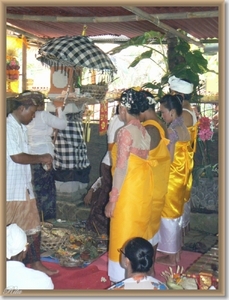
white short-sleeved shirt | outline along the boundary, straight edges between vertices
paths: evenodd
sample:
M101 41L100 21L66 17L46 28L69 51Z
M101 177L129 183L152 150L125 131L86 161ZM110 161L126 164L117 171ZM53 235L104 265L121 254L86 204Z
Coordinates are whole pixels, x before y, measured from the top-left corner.
M120 120L118 115L114 115L112 119L110 120L107 132L107 140L108 144L111 144L115 142L115 138L117 130L123 126L124 126L124 122ZM104 157L102 161L102 163L104 163L109 166L111 165L111 160L110 151L107 151L107 152Z
M66 128L67 122L65 114L59 106L58 111L58 117L54 115L47 111L36 111L35 117L27 126L28 133L29 153L34 154L42 154L49 153L53 158L54 154L54 146L52 141L52 137L53 129L57 129L62 130Z
M6 266L6 289L13 290L49 290L54 289L54 285L51 278L43 272L26 267L22 262L16 261L7 261Z
M147 276L139 280L137 280L131 277L132 278L123 279L125 280L119 282L108 288L109 290L116 289L127 289L131 290L138 289L144 289L163 290L167 290L168 288L166 285L155 278L151 276Z
M18 123L11 113L7 118L6 138L7 144L6 149L7 171L6 169L7 177L7 196L6 194L7 201L26 201L26 188L29 192L31 200L34 198L33 190L31 180L31 169L30 164L23 164L15 163L11 158L12 155L23 153L28 153L28 146L27 131L26 126Z

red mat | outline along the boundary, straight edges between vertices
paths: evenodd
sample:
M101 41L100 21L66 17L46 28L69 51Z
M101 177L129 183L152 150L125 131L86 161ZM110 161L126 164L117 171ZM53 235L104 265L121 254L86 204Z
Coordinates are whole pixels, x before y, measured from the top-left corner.
M107 274L107 262L108 258L107 253L105 253L90 265L84 268L70 268L62 267L58 264L49 262L43 262L43 264L51 269L59 269L59 274L52 276L53 283L55 289L84 289L82 290L91 289L106 289L110 287L110 283L109 278ZM200 253L186 251L182 251L181 256L180 266L183 266L185 272L202 254ZM164 283L164 277L160 276L161 272L166 270L169 271L168 266L156 263L155 264L155 278L156 278ZM177 267L172 267L173 271L175 271ZM103 282L104 278L107 281ZM157 255L160 255L159 251Z
M59 273L51 277L54 285L54 289L85 289L83 290L90 289L107 289L111 284L106 272L98 269L98 267L94 265L90 265L85 268L69 268L63 267L55 263L47 262L42 262L45 266L51 269L58 269Z
M181 266L183 266L185 272L188 268L203 254L199 253L186 251L182 251L181 256L181 260L179 264ZM106 252L104 255L103 255L90 265L92 265L97 266L99 269L107 272L107 265L108 257ZM161 272L166 270L169 271L168 266L156 263L155 264L155 269L156 275L155 273L155 278L161 281L165 280L164 279L161 275L160 277ZM160 254L161 253L157 252L157 256L160 256ZM175 272L176 267L172 267L172 268Z

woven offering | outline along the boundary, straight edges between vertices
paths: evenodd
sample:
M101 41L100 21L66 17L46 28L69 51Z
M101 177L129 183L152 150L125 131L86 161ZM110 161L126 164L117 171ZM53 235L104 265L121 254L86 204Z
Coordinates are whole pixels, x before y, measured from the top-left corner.
M53 228L44 224L43 226L42 224L41 235L41 249L46 251L50 250L57 251L60 247L64 247L69 240L69 236L71 232L70 230L63 228Z
M169 289L176 290L196 290L198 289L203 290L207 290L211 288L217 289L218 287L218 281L212 274L208 273L201 272L198 274L183 274L183 267L177 266L177 269L175 273L173 271L171 267L169 267L169 273L168 271L164 271L160 274L166 279L166 285L167 285Z
M93 84L95 85L90 84L88 85L82 85L80 91L83 94L90 94L91 97L99 101L100 101L104 100L106 93L108 89L108 87L105 83L105 85L99 85Z

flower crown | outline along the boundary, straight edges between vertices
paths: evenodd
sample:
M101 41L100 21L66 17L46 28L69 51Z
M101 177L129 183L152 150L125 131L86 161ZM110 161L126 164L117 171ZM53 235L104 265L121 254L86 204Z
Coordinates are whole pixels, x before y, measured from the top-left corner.
M133 93L137 93L138 92L133 89L129 89L129 90L123 92L122 96L121 97L121 105L125 106L128 110L131 109L131 104L135 103L134 102L133 97Z

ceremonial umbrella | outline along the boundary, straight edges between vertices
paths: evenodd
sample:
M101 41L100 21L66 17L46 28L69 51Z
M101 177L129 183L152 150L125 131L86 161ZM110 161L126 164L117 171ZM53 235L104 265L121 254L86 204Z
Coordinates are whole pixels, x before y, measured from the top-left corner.
M51 40L44 45L39 49L39 54L37 57L38 60L50 66L54 66L77 67L85 67L91 69L108 71L112 72L116 72L116 69L108 55L95 45L92 40L85 36L62 36Z
M63 101L65 102L68 97L69 93L74 91L73 86L73 78L77 71L77 69L87 68L93 70L99 70L106 74L110 75L109 78L113 81L113 72L117 72L117 71L109 56L98 47L94 43L89 37L83 36L64 36L52 39L45 44L39 49L37 59L42 63L58 69L60 67L61 69L68 70L68 89ZM97 86L93 85L93 89Z

